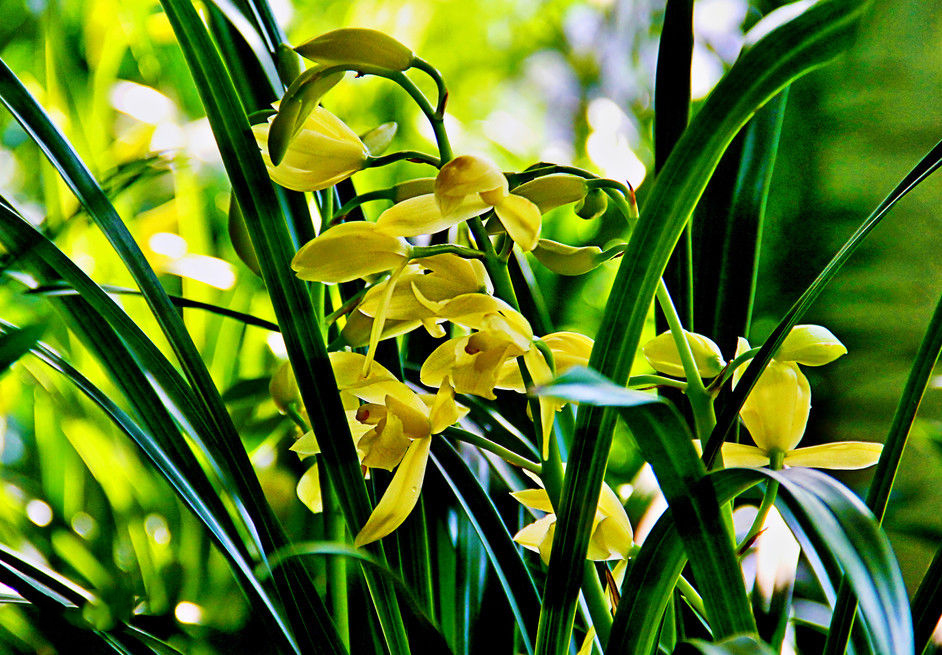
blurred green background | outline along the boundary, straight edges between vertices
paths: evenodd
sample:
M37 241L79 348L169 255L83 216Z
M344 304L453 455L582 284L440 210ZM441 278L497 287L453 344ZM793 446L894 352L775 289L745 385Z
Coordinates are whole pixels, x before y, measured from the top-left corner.
M158 3L150 0L0 0L0 54L53 116L107 190L171 292L272 319L262 284L234 254L227 232L228 188L196 92ZM489 153L509 171L543 160L577 165L633 184L642 196L652 169L653 80L663 3L652 0L545 1L306 1L293 4L274 2L274 12L294 45L336 27L361 26L388 31L442 71L449 86L450 128L456 152ZM0 379L0 543L43 560L104 594L111 609L150 615L158 635L187 630L191 652L255 652L259 645L229 636L252 621L228 572L200 528L134 451L69 384L29 357ZM942 135L938 118L942 104L942 17L931 0L879 0L854 51L793 85L767 215L753 342L760 341L861 220ZM846 343L850 354L823 370L809 372L815 393L809 441L882 440L942 281L938 216L942 187L933 179L905 199L865 244L806 319L826 325ZM271 501L293 536L303 540L317 520L297 500L293 489L301 468L283 446L292 429L267 398L267 381L283 354L279 340L264 330L194 310L184 310L185 320L226 397ZM5 112L0 112L0 194L10 200L102 285L132 286L128 274L26 135ZM942 499L934 482L942 477L940 382L926 400L887 524L909 585L918 581L942 535ZM743 32L772 3L740 0L697 0L693 93L702 99L739 51ZM324 104L361 133L385 121L399 123L396 148L431 149L430 135L403 94L381 80L349 80L330 93ZM93 360L59 322L47 301L18 273L15 257L5 257L0 317L17 324L46 323L44 338L104 389L111 389ZM594 334L615 263L581 279L558 279L534 263L555 327ZM14 604L2 603L0 647L23 652L55 648L43 633L43 617ZM569 243L601 245L625 235L613 221L583 222L566 209L546 218L544 236ZM358 188L369 189L430 173L426 167L403 164L357 175ZM623 439L612 452L611 480L628 482L639 464ZM141 302L128 296L122 302L150 335L160 334ZM205 5L206 19L222 25L222 3ZM866 473L844 478L859 488L867 483Z

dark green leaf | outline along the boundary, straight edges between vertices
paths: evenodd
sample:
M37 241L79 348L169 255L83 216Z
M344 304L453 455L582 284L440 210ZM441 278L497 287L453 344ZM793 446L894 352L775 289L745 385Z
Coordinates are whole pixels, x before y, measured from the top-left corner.
M854 0L826 0L813 5L800 16L769 33L744 54L714 90L675 147L645 201L640 220L624 254L592 353L590 365L621 384L627 380L645 321L666 262L724 150L755 111L797 77L829 61L850 46L859 21L868 4ZM615 418L610 410L590 408L580 412L577 434L568 465L544 601L537 652L544 655L561 653L569 643L578 583L570 573L585 557L592 518L610 447Z

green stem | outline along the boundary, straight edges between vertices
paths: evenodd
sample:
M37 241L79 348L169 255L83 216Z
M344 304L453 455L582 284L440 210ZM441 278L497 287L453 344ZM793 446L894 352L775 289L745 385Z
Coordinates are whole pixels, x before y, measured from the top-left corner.
M687 383L682 381L657 375L639 375L629 377L627 386L632 387L636 387L640 386L645 387L653 386L662 387L669 387L678 389L684 392L687 388Z
M384 76L400 85L415 101L431 125L439 149L441 166L453 159L453 154L444 124L444 112L433 110L428 100L409 78L400 72L391 73L387 70ZM443 107L443 103L440 99L439 104Z
M359 206L366 202L374 200L394 200L395 194L394 189L383 189L364 193L353 197L336 211L329 221L331 225L337 222Z
M423 246L412 246L412 259L428 257L443 254L455 254L467 259L485 259L486 253L480 250L468 247L451 244L439 244L441 245Z
M303 432L307 433L310 429L305 421L299 412L297 403L291 402L285 408L285 413L299 428Z
M541 465L522 456L481 436L456 427L449 427L441 434L464 442L497 455L509 463L539 475L542 470Z
M426 73L434 80L437 88L438 97L436 105L435 115L439 117L443 117L448 95L448 91L440 72L427 62L419 57L415 57L411 66Z
M591 620L601 644L607 644L610 635L612 624L612 613L609 607L606 595L593 562L587 559L584 564L582 591Z
M767 483L766 490L756 516L748 532L738 546L737 552L742 552L742 549L748 546L760 533L777 496L777 492L779 487L779 481L772 479ZM783 464L785 452L776 450L771 453L770 466L771 470L781 470Z
M377 157L369 156L365 163L365 168L373 168L404 160L415 163L425 163L440 168L443 162L438 158L419 151L409 150L400 151Z
M715 425L716 421L712 395L705 388L696 365L690 345L663 279L658 284L656 295L661 308L665 315L678 351L687 379L687 386L685 393L690 403L694 419L696 435L701 441L707 438Z

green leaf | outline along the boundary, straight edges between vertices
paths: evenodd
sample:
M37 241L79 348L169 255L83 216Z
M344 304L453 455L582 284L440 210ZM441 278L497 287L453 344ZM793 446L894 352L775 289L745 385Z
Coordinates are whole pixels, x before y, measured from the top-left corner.
M5 63L0 62L0 99L41 149L111 243L136 282L179 361L189 383L189 391L183 405L194 411L187 419L198 428L197 434L214 460L221 465L219 471L224 483L238 491L234 495L249 535L263 556L283 545L286 539L266 500L243 445L202 360L181 319L142 253L106 196L76 152L43 110ZM302 635L313 629L318 634L310 640L321 646L324 642L337 643L329 637L333 627L306 571L286 567L284 574L292 576L291 580L276 576L276 585L285 608L293 616L292 625ZM205 38L202 50L219 57L194 9L194 23ZM150 384L145 380L133 381L126 377L126 384ZM150 415L163 411L152 402ZM236 104L238 112L245 118L241 105ZM282 630L282 635L291 641L292 637ZM224 73L216 78L229 80ZM250 133L246 126L244 138ZM104 339L101 344L112 343Z
M435 653L452 653L439 627L427 610L426 604L417 597L412 589L402 579L383 562L361 549L337 542L302 542L288 547L273 556L272 567L276 568L292 558L308 556L320 556L343 557L355 560L367 566L390 583L396 589L399 599L404 601L412 614L421 624L422 632L416 637L424 647Z
M861 608L877 652L912 652L912 634L905 589L898 566L885 536L868 510L851 492L828 476L813 470L796 469L774 472L762 469L731 469L713 472L708 476L714 485L719 503L727 502L763 479L776 479L780 486L776 503L793 532L804 537L799 539L807 557L823 557L829 564L822 582L831 584L830 598L834 598L833 587L843 568L861 602ZM606 653L650 653L656 639L661 616L685 561L684 551L672 515L669 511L655 525L626 577Z
M819 552L827 551L838 561L857 597L875 652L913 652L914 644L908 597L897 562L887 539L873 515L859 498L832 478L815 470L796 468L783 471L732 469L711 473L719 497L736 494L736 488L751 484L762 475L781 483L777 502L785 505Z
M929 323L899 402L865 501L878 520L882 522L907 440L921 401L929 385L935 365L942 351L942 298L940 298ZM942 612L942 588L937 580L942 566L942 548L940 548L915 594L912 605L914 616L915 642L920 653L929 641ZM848 586L842 582L836 604L835 617L830 628L825 651L835 653L843 650L854 616L854 606Z
M0 375L4 372L14 363L29 351L42 336L45 326L37 324L21 328L11 329L0 336Z
M323 96L344 77L343 71L324 74L324 69L316 67L304 71L291 83L280 102L278 112L271 124L268 139L268 151L273 164L280 164L286 153L291 140L299 131L307 118L316 107Z
M243 214L298 383L303 401L323 450L322 455L350 532L355 535L368 519L371 507L322 335L321 324L306 285L295 277L289 264L296 250L272 185L249 127L244 109L194 7L183 0L163 0L162 4L178 39L204 105L235 195ZM409 653L409 645L392 588L369 569L363 569L372 599L391 651ZM335 631L328 627L329 619L317 613L322 628L330 633L327 641L314 635L309 638L316 648L339 647ZM300 576L296 583L298 593L313 593L313 584L303 570L293 571L289 561L284 572ZM295 629L307 630L312 621L303 611L294 616ZM372 550L381 558L382 546L376 544Z
M455 495L472 525L493 567L516 619L527 653L533 653L533 629L537 625L540 609L539 597L535 585L511 535L490 498L455 449L442 439L434 439L432 446L432 460Z
M816 4L796 18L773 31L744 53L714 90L675 147L645 201L640 220L624 254L592 353L590 365L619 383L626 382L656 288L670 254L725 148L756 110L797 77L829 61L850 46L859 20L869 3L854 0L826 0ZM537 651L540 655L561 653L568 645L579 581L569 574L585 556L594 507L605 470L615 420L612 411L590 408L580 412L577 434L568 465L546 590Z
M869 234L880 222L896 203L933 173L942 165L942 141L932 148L867 218L848 239L812 283L786 313L756 355L725 404L713 432L704 448L704 461L709 465L737 421L738 414L746 397L774 354L790 331L794 327L832 279Z
M555 382L535 390L539 394L587 404L618 407L621 415L651 466L666 497L682 539L704 602L711 627L716 635L724 637L743 632L755 632L755 623L750 611L734 550L734 539L720 516L720 506L709 483L704 483L706 471L692 445L692 437L681 416L670 403L658 397L628 390L614 384L590 369L576 368L568 371Z
M776 652L765 643L749 635L733 637L714 643L701 640L691 640L680 645L675 651L676 655L692 655L696 654L705 655L776 655Z

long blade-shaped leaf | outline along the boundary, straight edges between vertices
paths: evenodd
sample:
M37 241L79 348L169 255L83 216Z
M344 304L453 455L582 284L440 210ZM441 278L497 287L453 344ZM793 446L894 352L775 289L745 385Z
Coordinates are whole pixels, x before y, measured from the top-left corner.
M591 365L620 384L627 379L650 305L666 262L722 153L751 115L792 80L832 59L850 45L857 25L868 3L855 0L828 0L818 3L797 18L771 32L741 57L707 100L675 148L645 202L641 218L623 257L591 357ZM602 409L588 408L580 412L578 430L567 470L544 601L537 651L541 654L561 653L569 641L578 583L570 573L586 555L591 522L611 443L615 415Z
M719 637L728 637L738 633L755 631L755 624L751 614L734 551L733 538L720 517L720 506L709 483L704 484L705 469L692 445L692 438L681 416L669 402L646 393L628 390L612 383L590 369L575 368L568 371L555 382L538 389L537 393L567 400L578 400L584 408L589 403L616 407L637 441L645 458L651 465L669 505L682 539L696 579L701 583L701 592L713 633Z
M911 427L922 399L929 385L933 370L942 350L942 298L940 298L921 344L898 405L866 498L867 505L878 519L882 521ZM920 653L928 642L942 612L942 594L937 577L939 564L933 563L914 597L913 605L916 643ZM825 652L834 653L843 651L853 620L855 605L847 584L841 583L834 615L829 632Z
M527 652L532 654L533 646L532 632L538 621L539 611L539 598L533 580L497 510L470 470L452 446L440 439L433 441L433 461L461 505L475 530L485 550L503 589L519 627Z
M914 167L849 238L807 289L785 314L755 357L730 396L704 449L704 461L710 464L736 422L738 414L746 397L762 372L791 329L801 318L867 236L879 223L896 203L938 169L942 164L942 142L940 142Z
M320 322L305 284L293 275L289 265L295 250L271 183L249 127L248 120L225 68L193 6L182 0L163 0L162 4L173 27L199 91L256 253L304 402L319 440L331 482L335 488L349 529L354 535L367 522L371 509L357 458L321 333ZM386 638L392 651L408 653L409 646L393 589L370 570L363 569ZM327 642L340 646L335 632ZM312 637L315 647L323 647L323 642ZM372 547L381 556L381 545Z
M205 365L183 323L139 248L105 194L75 151L40 106L8 67L0 60L0 99L41 149L109 240L136 282L182 366L195 398L192 406L208 429L200 430L200 435L223 466L220 472L224 482L235 486L246 528L263 557L285 544L286 538L268 504L237 432ZM336 643L336 634L307 572L291 563L275 577L276 588L290 614L294 628L302 634L315 630L309 641L319 644L333 631L334 638L327 637L326 643ZM204 50L216 53L207 37Z

